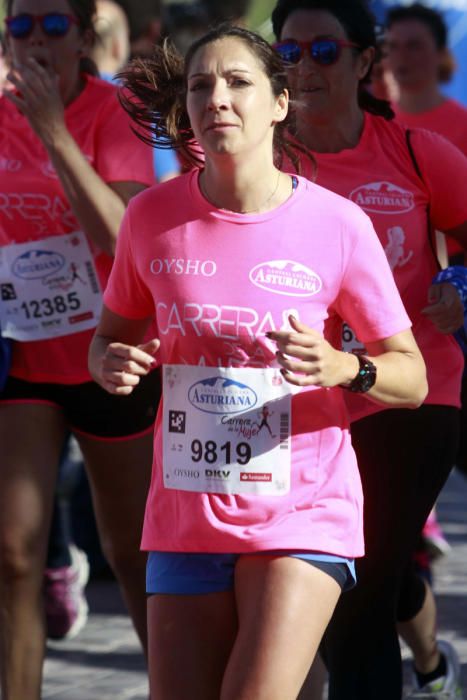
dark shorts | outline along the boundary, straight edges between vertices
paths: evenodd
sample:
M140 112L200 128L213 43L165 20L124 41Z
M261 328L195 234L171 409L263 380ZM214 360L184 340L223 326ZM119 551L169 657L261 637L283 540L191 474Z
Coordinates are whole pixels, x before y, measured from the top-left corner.
M74 432L105 440L125 439L149 432L154 424L161 393L161 376L160 369L155 369L149 375L142 377L140 383L129 396L117 396L110 394L93 381L72 385L30 382L9 376L4 389L0 394L0 403L40 403L55 406L62 411L70 429Z
M188 595L218 592L232 590L234 586L235 565L239 557L249 555L170 552L157 552L153 551L148 553L148 558L146 572L146 590L148 594L177 594ZM348 590L354 586L356 582L354 560L333 555L315 552L275 552L265 551L254 553L269 555L288 556L301 559L318 568L332 577L340 586L343 591Z

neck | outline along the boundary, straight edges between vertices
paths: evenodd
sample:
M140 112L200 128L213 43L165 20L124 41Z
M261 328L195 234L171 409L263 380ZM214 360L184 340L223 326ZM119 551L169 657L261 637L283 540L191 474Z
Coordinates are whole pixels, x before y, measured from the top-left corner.
M415 114L430 110L442 104L446 99L439 90L438 84L431 84L416 92L405 90L401 88L398 103L398 107L405 112Z
M331 116L327 114L324 118L320 115L316 117L305 110L300 110L297 114L297 136L310 150L323 153L336 153L346 149L354 148L358 145L364 128L364 113L356 103L344 113L334 112Z
M125 61L120 61L109 59L104 59L99 61L96 61L99 73L108 75L113 76L121 70L122 70L125 65Z
M67 106L71 104L80 94L84 88L85 84L85 79L78 69L75 81L68 83L65 89L62 93L62 97L64 105Z
M218 208L240 213L259 213L273 209L285 200L290 194L290 178L275 167L271 158L267 164L263 162L254 164L243 159L233 167L231 162L225 163L220 159L215 161L211 159L207 160L205 167L200 176L200 185L202 192L207 199Z

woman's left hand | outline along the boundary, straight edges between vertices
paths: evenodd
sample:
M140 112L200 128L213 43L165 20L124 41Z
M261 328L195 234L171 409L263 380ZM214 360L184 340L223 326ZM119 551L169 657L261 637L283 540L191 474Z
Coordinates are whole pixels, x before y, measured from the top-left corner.
M443 283L431 285L428 295L429 305L422 310L422 313L430 319L441 333L446 334L452 334L464 325L464 307L459 293L455 287L447 281Z
M46 147L53 144L57 134L66 129L64 113L64 106L59 89L59 77L52 68L46 68L39 64L34 58L30 57L24 64L14 65L7 77L16 90L5 90L4 95L15 104L28 120L31 127Z
M283 369L283 376L288 382L297 386L309 386L332 387L348 381L358 373L358 360L352 355L338 351L329 344L320 333L300 322L294 316L289 316L289 322L292 327L293 331L278 331L267 333L267 337L275 341L278 349L276 356L278 362Z

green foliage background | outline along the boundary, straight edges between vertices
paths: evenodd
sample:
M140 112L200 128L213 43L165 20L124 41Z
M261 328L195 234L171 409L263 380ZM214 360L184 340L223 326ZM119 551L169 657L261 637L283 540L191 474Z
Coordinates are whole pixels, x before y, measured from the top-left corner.
M271 13L275 5L275 0L253 0L251 6L249 17L249 24L252 29L258 30L268 39L272 39L271 32L269 20Z

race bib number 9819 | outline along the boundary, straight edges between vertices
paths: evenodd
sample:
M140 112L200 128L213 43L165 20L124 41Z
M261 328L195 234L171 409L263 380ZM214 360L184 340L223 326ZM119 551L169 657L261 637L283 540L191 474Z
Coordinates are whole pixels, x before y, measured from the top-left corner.
M290 462L291 391L278 369L200 367L180 365L165 365L163 389L163 451L164 483L166 488L190 491L232 494L283 495L290 490Z

